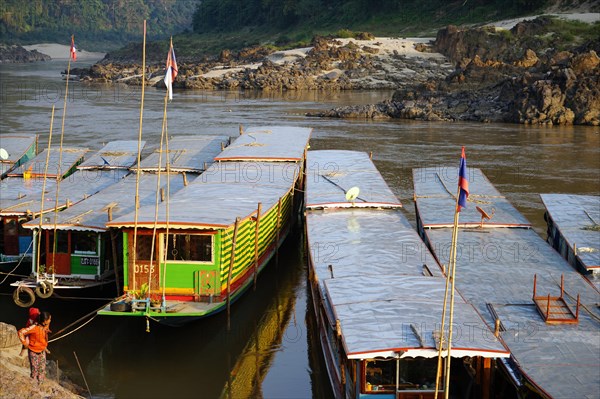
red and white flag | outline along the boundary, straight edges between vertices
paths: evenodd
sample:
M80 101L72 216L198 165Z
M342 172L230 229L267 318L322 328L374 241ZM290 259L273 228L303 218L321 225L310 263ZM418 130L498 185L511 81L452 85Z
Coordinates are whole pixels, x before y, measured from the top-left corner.
M176 77L178 72L175 54L173 49L172 40L171 42L166 63L166 74L164 80L166 86L168 91L169 100L172 100L172 84Z
M74 61L76 61L77 58L76 49L74 42L74 36L72 36L71 39L70 56L70 58Z

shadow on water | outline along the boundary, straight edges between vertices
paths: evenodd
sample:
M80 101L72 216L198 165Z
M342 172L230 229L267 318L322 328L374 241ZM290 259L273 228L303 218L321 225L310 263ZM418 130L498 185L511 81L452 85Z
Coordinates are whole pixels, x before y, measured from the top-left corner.
M84 386L72 351L76 352L94 397L136 398L140 397L153 398L175 397L182 398L248 398L263 397L262 386L278 357L285 357L284 361L306 363L305 370L316 366L308 363L306 326L304 322L305 307L297 307L297 297L303 295L305 268L301 233L293 232L280 251L278 265L273 259L258 279L256 291L249 289L239 301L232 305L231 331L226 331L227 315L223 312L215 316L178 327L168 327L149 321L150 333L146 333L146 321L141 318L99 316L73 334L51 344L52 356L73 380ZM57 331L98 306L99 301L67 300L55 300L51 299L39 304L40 308L53 314L52 330ZM280 382L291 397L310 397L309 386L305 378L300 379L300 385L294 386L290 381ZM26 310L15 312L9 312L18 326L26 319Z

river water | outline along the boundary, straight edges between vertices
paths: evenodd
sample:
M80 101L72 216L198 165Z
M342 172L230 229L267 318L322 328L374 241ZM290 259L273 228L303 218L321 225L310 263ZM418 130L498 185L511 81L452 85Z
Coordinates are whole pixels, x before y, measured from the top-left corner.
M331 396L317 341L312 336L306 285L306 263L301 232L289 237L281 252L279 265L271 264L260 277L256 291L249 291L232 308L232 331L226 332L226 315L219 315L178 328L165 327L151 322L149 334L142 319L96 317L66 337L50 344L51 359L58 360L59 367L81 386L87 384L94 398L213 398L217 397L322 398ZM168 130L171 135L202 134L237 135L239 126L290 125L313 127L311 149L341 149L369 151L384 178L403 203L406 216L415 225L415 213L412 201L412 169L418 167L458 165L461 145L466 147L468 166L481 168L491 181L534 225L535 230L545 238L545 225L539 193L600 194L600 127L537 127L503 124L441 123L406 121L373 121L306 118L305 113L351 104L373 103L392 95L382 91L285 93L265 94L229 92L176 91L168 112ZM64 81L59 77L66 60L24 65L0 65L1 135L15 133L36 133L40 135L40 149L47 144L52 104L56 106L53 143L58 142L63 109ZM64 145L83 146L96 150L110 140L137 140L140 103L140 88L121 85L86 85L70 81L64 132ZM100 306L104 301L67 299L38 302L39 307L52 311L55 333ZM161 130L164 91L146 88L142 136L149 149L158 143ZM8 287L0 287L0 320L20 326L26 321L26 311L13 304Z

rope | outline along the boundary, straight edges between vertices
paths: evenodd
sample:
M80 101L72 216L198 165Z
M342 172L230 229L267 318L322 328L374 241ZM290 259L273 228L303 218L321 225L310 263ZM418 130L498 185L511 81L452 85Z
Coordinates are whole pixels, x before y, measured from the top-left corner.
M78 319L72 323L57 332L58 333L56 333L52 335L57 335L61 333L82 320L83 320L91 315L95 315L93 317L81 326L69 333L62 336L57 337L50 340L47 342L53 342L59 339L61 339L69 335L78 330L87 324L97 316L98 311L99 311L107 306L109 304L106 304L89 313ZM113 301L109 302L110 303Z
M1 286L15 270L17 270L20 265L24 259L25 257L25 255L23 255L19 260L16 266L8 273L0 273L1 274L6 274L6 276L4 278L0 283ZM29 245L25 252L25 254L27 253L32 246L33 242L33 240L32 240ZM29 277L27 276L16 275L14 276L23 277Z

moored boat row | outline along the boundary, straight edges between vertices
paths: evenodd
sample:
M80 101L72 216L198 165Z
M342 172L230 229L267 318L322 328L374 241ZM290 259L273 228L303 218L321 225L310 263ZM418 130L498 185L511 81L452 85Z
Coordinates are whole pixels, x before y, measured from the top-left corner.
M519 395L534 394L549 398L580 397L597 397L600 392L599 362L600 344L598 337L600 314L597 304L600 300L598 289L593 287L537 234L526 219L498 192L479 170L471 168L469 205L461 211L458 236L456 285L465 299L475 307L489 326L499 325L499 335L511 354L510 360L501 363ZM448 264L450 244L452 240L452 215L456 199L447 187L457 187L457 168L425 168L413 170L413 175L419 232L440 264Z
M435 394L439 349L439 336L445 286L445 274L400 210L401 204L389 189L367 154L353 151L309 151L307 164L306 225L309 259L309 282L320 343L335 398L432 398ZM493 359L508 358L509 352L469 302L459 299L456 304L455 325L463 330L454 340L451 355L454 395L489 397L493 389L501 389L492 379ZM445 364L448 352L445 345L441 352ZM438 391L443 393L447 389L442 382Z

